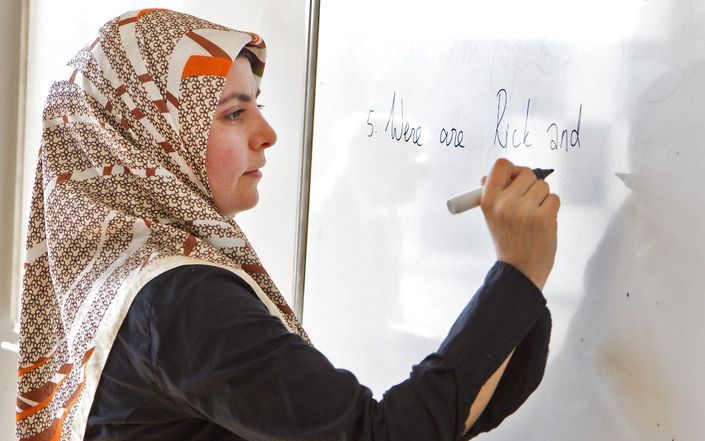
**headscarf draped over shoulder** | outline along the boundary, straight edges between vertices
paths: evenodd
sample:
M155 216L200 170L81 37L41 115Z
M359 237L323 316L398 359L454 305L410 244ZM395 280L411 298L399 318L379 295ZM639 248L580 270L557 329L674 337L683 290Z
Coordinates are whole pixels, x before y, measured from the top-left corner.
M278 316L289 330L309 340L235 221L223 216L214 205L205 169L206 142L211 121L232 62L243 51L248 51L255 77L259 83L265 65L265 44L257 35L227 28L189 15L161 9L130 11L106 23L91 46L83 48L68 64L75 69L68 80L55 82L50 89L43 112L43 132L31 204L22 292L17 407L17 435L20 440L82 440L88 415L100 375L114 339L135 295L149 280L174 267L194 262L229 268L248 282L273 315Z

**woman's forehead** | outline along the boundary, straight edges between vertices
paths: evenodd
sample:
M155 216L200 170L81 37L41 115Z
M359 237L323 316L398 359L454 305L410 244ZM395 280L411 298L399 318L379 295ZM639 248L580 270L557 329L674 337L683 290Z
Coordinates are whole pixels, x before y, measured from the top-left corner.
M260 92L259 86L251 69L249 61L243 57L237 57L230 69L223 88L220 101L218 105L224 105L235 99L246 102L254 100L259 96Z

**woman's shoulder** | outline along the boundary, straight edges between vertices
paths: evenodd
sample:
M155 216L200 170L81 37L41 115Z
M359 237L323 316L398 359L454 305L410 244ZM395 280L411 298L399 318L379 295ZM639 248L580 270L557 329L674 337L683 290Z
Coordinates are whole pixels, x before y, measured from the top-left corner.
M212 265L205 263L194 263L190 264L184 264L167 270L155 277L145 285L145 288L150 287L160 287L177 282L189 284L206 281L213 282L215 281L239 284L249 288L249 286L236 272L217 265Z
M219 266L204 264L184 264L170 269L158 275L145 284L138 294L138 299L148 303L151 307L162 310L178 306L180 310L185 306L201 306L211 303L216 299L223 301L225 297L230 302L244 302L249 303L253 300L259 302L253 289L245 280L233 271Z

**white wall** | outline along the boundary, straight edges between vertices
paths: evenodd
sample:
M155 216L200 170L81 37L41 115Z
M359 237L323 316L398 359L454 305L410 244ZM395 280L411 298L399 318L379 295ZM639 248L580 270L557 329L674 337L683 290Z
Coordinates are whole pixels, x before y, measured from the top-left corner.
M15 188L18 109L18 98L21 22L21 0L0 1L0 28L3 32L0 42L0 57L3 61L0 65L0 241L3 245L0 249L0 340L16 341L10 321L11 298L10 287L13 258L13 212ZM14 410L16 375L16 353L0 350L0 439L9 440L14 438Z

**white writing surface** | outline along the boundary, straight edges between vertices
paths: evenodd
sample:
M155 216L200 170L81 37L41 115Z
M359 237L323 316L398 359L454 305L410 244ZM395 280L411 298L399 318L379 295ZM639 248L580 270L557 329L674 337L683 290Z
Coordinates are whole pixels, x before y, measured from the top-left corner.
M499 156L527 166L556 169L547 180L562 199L557 260L544 292L554 321L548 368L541 387L518 412L483 440L700 440L705 434L700 418L705 412L705 334L703 330L705 267L705 46L705 6L697 2L605 1L371 2L321 2L304 313L304 323L315 344L339 367L349 369L380 398L386 389L406 378L412 365L435 349L494 261L494 250L479 209L453 216L445 209L448 197L475 187Z

